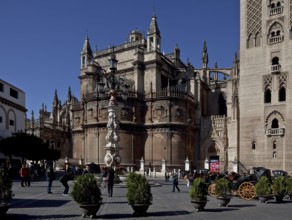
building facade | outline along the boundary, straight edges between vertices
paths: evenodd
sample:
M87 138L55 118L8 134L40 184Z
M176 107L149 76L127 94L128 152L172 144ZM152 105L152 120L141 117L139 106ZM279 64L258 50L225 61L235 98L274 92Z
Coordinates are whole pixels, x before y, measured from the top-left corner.
M213 68L209 66L207 44L203 42L202 53L202 66L195 68L191 63L181 60L179 47L177 45L169 55L161 52L162 39L156 16L152 16L146 37L142 32L135 30L130 32L126 43L108 49L92 51L87 35L80 56L80 95L79 100L68 93L68 100L62 105L55 95L52 112L48 112L42 108L39 119L49 123L39 123L43 127L52 127L47 132L47 141L52 141L61 148L64 155L77 163L81 158L86 162L104 164L104 160L107 130L109 93L102 95L99 88L102 77L110 72L108 60L113 52L119 61L115 73L116 79L127 79L129 89L126 102L122 99L123 93L118 91L120 150L123 165L139 169L141 159L146 166L155 167L159 170L164 160L168 169L177 168L184 169L186 161L190 161L191 169L202 169L207 168L213 171L233 171L245 173L255 166L291 171L292 143L290 135L292 103L290 96L290 80L289 73L291 69L290 60L292 15L292 1L274 0L241 0L240 5L240 54L235 53L232 67L220 67L215 63ZM64 126L61 130L60 125Z
M71 161L77 163L81 158L86 162L104 163L107 130L109 94L102 95L98 88L103 70L104 74L110 73L108 60L113 52L117 58L118 63L115 75L117 79L126 79L129 87L126 102L122 98L122 93L118 91L119 121L119 129L122 165L139 168L142 159L146 166L161 168L162 161L165 161L167 169L178 168L184 169L185 161L189 160L192 168L203 169L206 158L212 159L220 164L220 170L227 170L228 164L227 149L228 145L227 136L227 106L226 101L229 78L237 67L238 60L235 61L235 66L231 68L218 68L216 63L213 69L208 66L208 54L206 41L204 42L202 52L202 68L195 68L188 62L183 62L180 57L180 50L178 46L174 48L172 53L166 55L161 52L161 37L156 16L152 16L146 37L142 32L135 30L130 32L127 43L107 49L93 52L87 35L81 52L80 83L80 101L71 95L71 90L68 91L68 98L64 104L59 101L56 92L53 103L52 111L48 112L46 107L42 106L38 120L27 120L27 131L36 134L52 144L52 147L62 150L62 157L69 157Z
M6 138L12 136L12 134L21 131L25 131L25 117L26 113L25 102L25 93L20 89L5 81L0 78L0 139ZM0 154L0 158L4 158L4 155Z
M0 138L5 138L11 136L12 134L20 131L24 131L25 127L25 116L26 112L25 103L25 93L20 89L5 81L0 78Z
M274 169L292 170L292 157L291 132L292 126L291 122L292 118L291 113L292 109L291 84L291 55L292 45L291 37L292 19L292 0L246 0L248 1L241 1L240 46L240 79L239 92L240 124L239 128L240 132L239 145L239 160L245 167L249 167L253 166L256 160L257 165L268 167Z

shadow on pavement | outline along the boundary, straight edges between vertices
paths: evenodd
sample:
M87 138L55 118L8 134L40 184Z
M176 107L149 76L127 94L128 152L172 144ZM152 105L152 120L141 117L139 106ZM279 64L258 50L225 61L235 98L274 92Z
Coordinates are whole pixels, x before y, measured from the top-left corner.
M68 219L75 218L82 215L59 215L61 214L55 215L47 215L43 216L39 215L27 215L13 214L9 214L9 212L3 220L23 220L40 219L58 219L62 218L63 219L67 218ZM0 219L2 220L2 218Z
M247 207L253 207L257 205L249 204L241 204L239 205L230 205L227 207L240 207L238 208Z
M39 207L58 207L63 205L66 203L70 202L70 200L50 200L28 199L12 199L14 200L10 203L10 207L12 208L16 208Z
M165 217L169 216L173 216L188 215L190 214L190 212L184 211L164 211L160 212L147 212L145 216L140 216L143 217L158 217L165 216ZM108 219L125 218L136 218L137 220L137 216L136 216L132 214L107 214L105 215L98 215L98 218L103 219Z
M232 211L236 211L240 209L227 207L226 208L222 208L210 209L206 209L205 207L204 211L201 212L221 212Z

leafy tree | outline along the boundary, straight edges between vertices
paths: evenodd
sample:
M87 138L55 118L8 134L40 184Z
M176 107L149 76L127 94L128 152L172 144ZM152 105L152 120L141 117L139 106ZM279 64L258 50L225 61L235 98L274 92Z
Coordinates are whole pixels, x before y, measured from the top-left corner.
M36 161L45 159L46 160L56 160L60 158L60 152L54 149L50 149L48 145L49 144L44 143L42 139L34 135L32 135L25 133L16 133L15 135L1 140L0 145L0 151L6 155L11 159L13 155L14 156L18 156L29 160L33 160Z

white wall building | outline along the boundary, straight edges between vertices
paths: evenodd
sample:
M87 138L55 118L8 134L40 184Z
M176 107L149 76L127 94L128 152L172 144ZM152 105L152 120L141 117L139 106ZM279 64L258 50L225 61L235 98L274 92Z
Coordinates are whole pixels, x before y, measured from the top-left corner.
M25 127L25 116L26 112L25 103L25 93L18 88L1 79L0 80L0 139L5 138L10 136L14 133L20 131L24 131Z

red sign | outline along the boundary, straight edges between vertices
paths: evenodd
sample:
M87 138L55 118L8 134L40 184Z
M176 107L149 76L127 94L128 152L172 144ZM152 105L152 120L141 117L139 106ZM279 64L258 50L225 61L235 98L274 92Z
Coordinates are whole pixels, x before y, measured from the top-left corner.
M210 172L220 172L220 165L218 161L216 162L210 162Z

